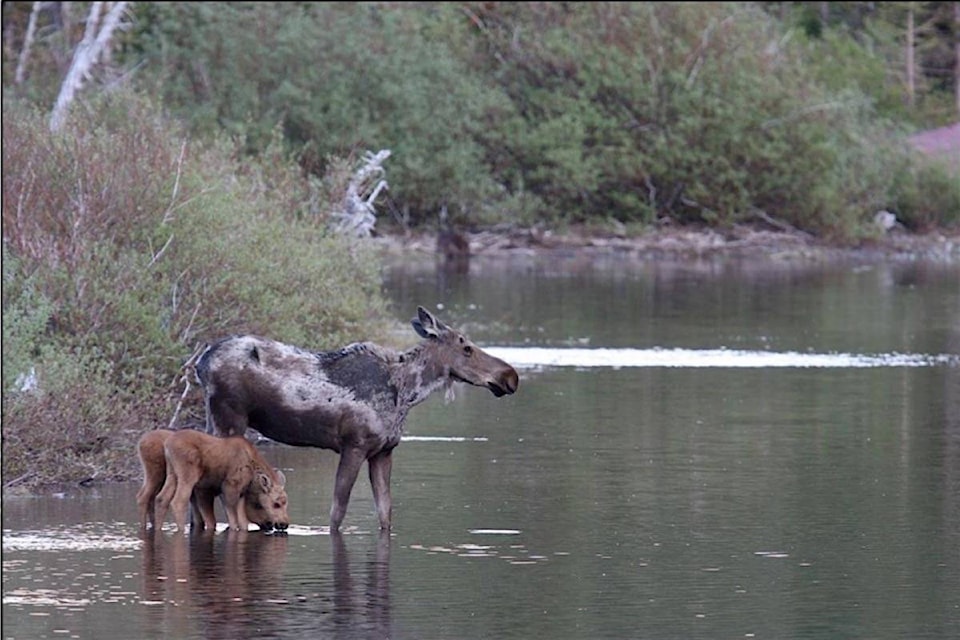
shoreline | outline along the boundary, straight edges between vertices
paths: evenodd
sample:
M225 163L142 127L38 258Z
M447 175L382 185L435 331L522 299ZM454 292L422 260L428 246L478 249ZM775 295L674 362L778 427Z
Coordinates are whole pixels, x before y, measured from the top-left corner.
M451 261L473 257L503 255L560 256L568 255L599 256L621 255L633 259L765 258L770 260L911 261L929 261L960 265L960 229L916 233L895 229L883 235L850 244L834 243L801 231L772 230L742 225L727 230L687 227L670 227L645 231L636 234L599 232L581 229L558 232L547 230L513 228L457 233L463 244L445 254L435 232L388 232L371 238L387 255L430 254Z

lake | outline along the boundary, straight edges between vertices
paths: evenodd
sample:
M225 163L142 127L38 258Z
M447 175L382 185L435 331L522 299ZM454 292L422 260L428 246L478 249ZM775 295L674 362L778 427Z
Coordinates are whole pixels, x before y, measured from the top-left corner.
M588 259L573 252L565 255L474 257L467 272L439 270L430 256L388 263L383 282L399 319L409 320L420 303L520 370L519 392L499 400L485 390L460 385L452 402L439 393L410 413L405 440L393 455L394 531L380 534L365 471L360 474L340 536L327 530L336 455L327 451L265 444L262 450L287 475L292 527L286 536L222 531L212 536L183 536L167 526L155 535L138 532L134 483L105 486L52 496L3 500L3 638L789 638L938 639L960 637L960 267L928 262L829 263L747 259L639 260L617 255Z

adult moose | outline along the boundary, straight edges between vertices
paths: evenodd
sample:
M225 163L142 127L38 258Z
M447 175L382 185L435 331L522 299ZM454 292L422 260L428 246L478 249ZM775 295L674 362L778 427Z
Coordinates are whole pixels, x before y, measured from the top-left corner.
M339 530L360 468L366 459L381 530L391 528L392 506L390 483L393 449L399 444L408 411L436 391L459 381L487 388L497 397L516 392L520 380L514 368L480 349L461 333L447 326L421 306L411 325L424 340L403 353L370 342L354 343L335 351L313 352L253 335L229 336L209 346L198 359L195 372L205 392L207 431L222 436L244 434L248 426L274 440L291 445L330 449L340 454L330 515L330 530Z

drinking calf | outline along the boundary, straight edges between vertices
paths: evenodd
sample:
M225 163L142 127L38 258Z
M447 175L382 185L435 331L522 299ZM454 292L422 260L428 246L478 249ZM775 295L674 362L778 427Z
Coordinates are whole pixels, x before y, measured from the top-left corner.
M146 529L148 525L157 528L162 525L162 521L158 522L155 517L155 501L163 486L167 475L167 467L164 450L164 446L168 438L176 432L166 429L154 429L144 433L138 440L137 449L143 472L143 481L136 498L138 507L141 528ZM211 490L195 487L190 502L193 512L194 528L215 530L216 520L214 505L215 498L219 493L219 488ZM244 506L247 519L252 522L262 519L263 509L251 501L245 501Z
M270 466L253 444L242 437L219 438L196 430L187 429L173 432L166 436L163 446L166 474L163 485L155 500L155 527L163 523L168 509L172 509L175 522L181 531L185 530L188 506L193 496L195 512L199 511L204 527L213 531L216 525L213 507L214 496L222 495L230 529L246 531L251 521L266 531L275 528L285 530L289 524L284 473ZM145 500L150 493L146 481L137 501ZM153 470L150 477L154 479L157 475Z
M330 515L331 530L339 530L361 465L366 459L381 530L391 528L392 508L390 481L393 449L399 444L408 411L435 391L459 381L486 388L498 397L516 392L519 382L518 373L509 364L483 351L462 334L444 324L421 306L411 324L423 340L407 351L397 351L368 342L354 343L335 351L314 352L253 335L229 336L208 347L197 361L196 373L205 393L207 432L222 435L243 435L249 426L273 440L292 445L325 448L340 454Z

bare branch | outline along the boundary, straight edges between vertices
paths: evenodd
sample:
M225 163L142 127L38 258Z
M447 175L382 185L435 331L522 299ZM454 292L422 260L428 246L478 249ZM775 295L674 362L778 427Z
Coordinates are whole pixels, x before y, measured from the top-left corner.
M175 208L176 199L179 192L180 179L182 174L182 169L186 148L186 142L182 142L181 148L177 163L176 177L171 196L170 202L163 217L163 223L165 224L170 222L172 218L172 214Z
M184 364L181 369L182 374L179 379L184 386L183 391L177 404L174 412L168 424L168 429L173 429L182 407L184 401L192 388L191 378L195 375L194 366L196 361L204 350L204 345L200 344L196 348L191 356Z
M356 172L349 182L340 210L333 214L335 228L339 233L359 237L366 237L371 235L376 222L374 202L382 190L388 187L387 181L379 178L385 174L382 164L391 154L390 150L384 149L375 154L369 152L365 154L364 163Z

